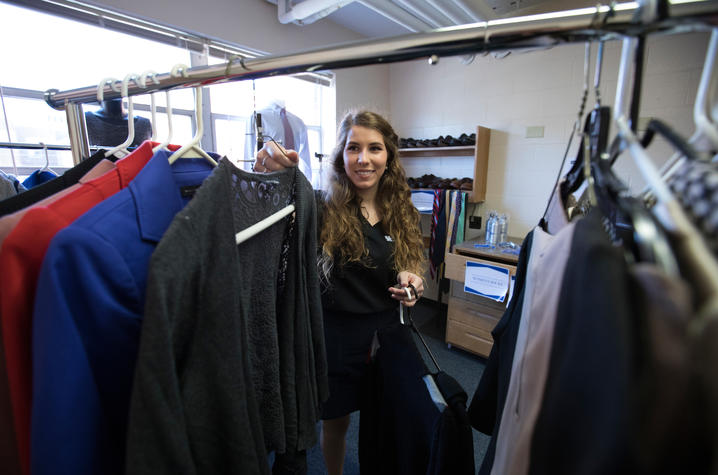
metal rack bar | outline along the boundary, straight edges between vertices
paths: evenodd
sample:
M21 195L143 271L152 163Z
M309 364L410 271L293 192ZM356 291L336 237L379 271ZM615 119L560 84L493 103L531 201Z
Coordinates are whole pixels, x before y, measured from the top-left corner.
M44 145L37 143L29 143L7 142L0 142L0 148L7 149L41 150L45 149L50 150L54 150L67 151L71 150L71 145L54 145L48 144Z
M169 73L157 75L158 83L142 88L131 82L128 95L146 94L158 90L207 85L224 82L320 71L425 58L435 62L439 57L481 53L511 49L535 48L621 35L634 35L644 33L666 33L699 29L718 24L718 2L709 0L670 0L668 5L666 18L655 18L652 11L638 2L630 2L505 19L501 19L378 40L354 42L306 51L294 54L234 59L225 64L190 68L186 77L174 77ZM88 155L88 144L81 104L96 102L97 86L90 86L66 91L51 90L45 91L45 100L52 107L59 110L67 109L71 144L75 162ZM104 89L104 97L109 99L121 96L108 85Z
M439 56L451 56L513 49L543 47L563 43L580 41L613 33L630 34L647 31L659 32L687 26L718 24L718 3L707 0L690 1L674 0L670 3L668 19L642 19L638 1L615 4L612 9L607 5L559 12L496 20L434 30L427 33L410 34L386 39L355 42L286 55L268 56L250 59L238 58L227 64L189 68L187 77L173 77L168 73L158 75L159 84L151 84L144 89L132 83L129 88L129 95L145 94L153 91L290 74L386 63ZM50 90L45 93L45 100L52 107L61 110L71 103L83 103L96 102L97 86L90 86L66 91ZM105 85L105 98L121 97L119 93Z

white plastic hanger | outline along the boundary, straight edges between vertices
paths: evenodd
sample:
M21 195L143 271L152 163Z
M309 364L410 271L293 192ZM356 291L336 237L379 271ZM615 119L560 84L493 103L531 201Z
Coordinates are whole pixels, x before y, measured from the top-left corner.
M190 142L184 145L170 156L168 160L171 165L179 158L185 156L188 152L193 151L210 162L213 166L217 165L216 161L199 146L199 143L203 135L202 102L202 90L201 86L194 87L195 99L195 107L196 131L194 136ZM175 72L180 65L175 65L172 72ZM181 65L184 71L186 71L186 66Z
M704 149L708 146L714 148L708 152L718 150L718 128L710 115L711 107L711 98L715 99L718 86L718 61L716 61L716 54L718 50L718 28L713 28L706 54L704 65L695 99L693 112L696 129L688 141L698 149ZM682 154L676 153L661 167L660 174L666 179L682 167L685 159Z
M150 96L151 106L151 118L152 134L150 140L156 143L157 139L157 124L156 105L155 94L151 92ZM157 77L157 73L153 71L149 70L142 73L139 80L140 84L142 88L147 88L147 79L151 77L153 82L157 85L160 83Z
M164 142L153 148L153 154L159 150L166 149L170 143L173 135L173 130L172 109L170 99L170 94L169 90L165 90L166 102L166 111L168 123L168 134ZM187 66L183 64L177 64L170 70L170 75L173 77L180 77L178 76L188 77L186 72Z
M632 57L637 39L628 37L623 42L614 114L614 119L619 133L626 143L629 154L632 158L657 199L657 203L653 208L654 215L664 229L669 230L692 256L692 268L695 274L690 283L699 288L699 295L703 296L703 306L697 311L697 316L691 324L691 332L701 332L705 317L710 317L711 309L718 308L718 263L698 231L686 215L680 204L674 196L650 157L628 124L626 106L626 85L632 75L628 72L633 64Z
M50 168L49 163L49 156L48 149L46 144L42 142L38 143L43 147L45 158L46 159L45 164L40 170L41 171L48 171L56 175L58 175L55 171Z
M240 244L264 230L279 221L283 218L292 213L295 209L295 205L291 204L279 211L260 221L237 233L235 237L236 239L236 244Z
M718 28L713 28L707 51L702 74L694 106L694 119L697 129L696 134L689 140L693 143L697 143L702 136L709 140L714 150L718 150L718 128L714 122L710 114L711 105L709 104L711 97L714 97L718 86L718 63L716 60L716 52L718 49Z
M105 157L109 157L114 155L118 155L121 158L129 154L130 153L127 147L133 142L135 133L133 111L133 100L128 92L129 82L134 80L139 86L137 75L130 73L122 80L121 93L122 98L128 100L128 137L124 142L111 149L105 153Z
M101 106L104 99L104 87L109 84L110 88L116 92L120 92L120 89L116 89L116 85L119 81L118 79L110 77L106 77L98 84L97 93L97 100L99 105Z
M170 100L170 95L169 91L165 91L166 99L166 110L168 125L168 134L165 140L157 146L153 148L153 154L159 150L166 149L170 143L173 133L172 110Z

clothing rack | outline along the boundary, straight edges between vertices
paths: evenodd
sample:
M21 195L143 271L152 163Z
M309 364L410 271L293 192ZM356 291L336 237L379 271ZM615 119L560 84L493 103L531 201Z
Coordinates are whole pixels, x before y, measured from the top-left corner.
M0 142L0 148L5 149L32 150L56 150L67 151L71 150L71 145L55 145L47 144L45 145L37 143L29 143L7 142Z
M434 65L441 57L482 53L511 49L544 48L559 44L645 33L667 33L702 29L710 25L718 25L718 2L707 0L688 1L684 0L630 2L505 19L494 20L377 40L354 42L285 55L274 55L255 58L232 57L226 64L188 68L186 77L175 77L168 73L156 75L158 82L142 88L135 84L129 84L128 95L146 94L158 90L201 86L230 81L254 79L274 76L395 62L426 58ZM81 104L97 101L97 85L65 91L52 89L45 92L45 100L53 108L66 111L73 155L76 163L90 152ZM104 88L104 98L109 99L121 96L107 84Z

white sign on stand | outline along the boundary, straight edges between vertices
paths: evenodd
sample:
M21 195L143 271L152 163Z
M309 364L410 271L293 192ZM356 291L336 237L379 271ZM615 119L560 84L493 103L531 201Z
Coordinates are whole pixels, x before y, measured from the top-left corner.
M431 213L433 210L434 193L431 191L412 191L411 199L414 205L420 213Z
M495 266L487 264L471 262L466 262L465 279L464 291L470 293L488 298L498 302L504 302L506 298L509 287L509 270L503 267Z

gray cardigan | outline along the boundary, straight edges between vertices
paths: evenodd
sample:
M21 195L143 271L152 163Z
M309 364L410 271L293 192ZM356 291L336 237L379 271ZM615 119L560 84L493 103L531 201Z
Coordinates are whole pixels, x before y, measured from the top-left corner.
M268 473L266 452L303 450L317 444L315 424L320 417L320 405L328 398L327 371L319 284L316 266L316 208L310 183L295 168L263 175L246 173L223 159L186 207L175 218L152 256L149 272L146 306L131 404L128 436L127 473ZM293 202L295 206L294 216L286 218L237 246L234 234Z

